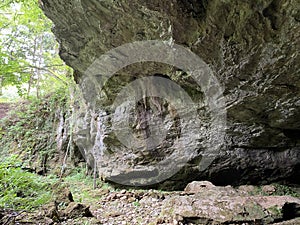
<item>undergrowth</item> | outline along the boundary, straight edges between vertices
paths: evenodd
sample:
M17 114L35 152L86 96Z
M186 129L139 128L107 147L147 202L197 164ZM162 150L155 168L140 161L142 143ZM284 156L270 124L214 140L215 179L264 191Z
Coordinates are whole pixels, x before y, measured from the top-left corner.
M61 164L61 159L65 154L70 131L65 127L69 126L70 103L68 90L64 86L56 89L51 93L46 95L41 98L35 98L14 104L15 106L8 116L0 121L0 152L1 156L0 163L0 208L7 208L17 210L31 210L45 204L51 200L51 183L58 179L57 176L46 176L49 172L53 173L55 167L60 172ZM58 127L62 122L61 132L57 131ZM59 148L58 142L60 142L61 147Z
M251 195L257 195L270 196L268 195L277 196L284 196L286 195L298 198L300 198L300 193L294 189L294 188L287 185L277 184L279 183L274 183L270 185L274 187L274 192L270 194L263 191L263 186L255 186L253 190L253 191L250 192Z
M53 156L57 150L57 141L56 139L57 125L61 116L67 119L69 111L69 107L67 107L69 99L68 91L63 87L57 89L52 93L45 96L39 99L35 98L14 104L15 107L6 118L0 121L0 145L1 147L0 152L2 155L17 154L21 156L23 161L27 161L30 167L42 167L43 162ZM39 162L40 165L30 165L34 162Z
M0 159L0 208L7 208L17 210L32 210L43 205L47 203L51 200L51 196L50 187L52 180L46 177L42 177L32 173L22 170L22 163L15 154L8 157Z
M99 191L101 194L101 190L115 191L115 188L109 184L104 182L99 179L98 178L96 184L97 188L93 190L94 181L92 177L87 175L85 169L83 168L79 168L79 167L74 169L73 170L69 175L64 178L64 183L68 185L69 186L72 193L75 201L88 204L92 204L96 203L99 199Z

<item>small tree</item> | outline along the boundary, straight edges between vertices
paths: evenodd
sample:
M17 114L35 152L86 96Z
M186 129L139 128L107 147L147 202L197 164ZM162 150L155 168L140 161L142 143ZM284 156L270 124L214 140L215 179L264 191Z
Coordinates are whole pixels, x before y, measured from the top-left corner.
M51 21L47 19L39 7L36 0L17 1L5 0L0 7L0 15L2 15L0 21L0 89L5 86L12 85L17 87L19 95L25 97L30 97L34 88L38 97L44 92L43 87L47 87L46 83L53 82L53 77L57 78L58 82L62 81L66 82L66 77L63 75L66 74L68 69L58 56L58 45L55 40L54 36L51 32Z

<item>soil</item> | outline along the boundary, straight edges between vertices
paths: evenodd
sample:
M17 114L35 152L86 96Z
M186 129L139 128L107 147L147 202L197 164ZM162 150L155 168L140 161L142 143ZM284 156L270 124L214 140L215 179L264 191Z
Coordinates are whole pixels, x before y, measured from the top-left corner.
M9 103L0 103L0 119L4 118L8 113L9 112L11 108L11 104Z

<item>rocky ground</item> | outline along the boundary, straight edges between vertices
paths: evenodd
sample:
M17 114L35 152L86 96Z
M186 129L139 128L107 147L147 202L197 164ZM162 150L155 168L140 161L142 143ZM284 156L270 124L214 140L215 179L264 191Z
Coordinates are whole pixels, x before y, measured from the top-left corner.
M67 225L80 224L131 225L156 225L161 224L168 225L185 224L189 225L198 224L242 224L246 225L255 224L270 224L285 225L300 224L300 204L299 193L291 192L294 197L288 195L280 196L276 193L280 193L279 186L269 185L263 186L259 188L250 185L234 188L230 186L222 187L218 187L209 182L203 181L201 182L191 182L182 192L167 192L156 190L113 190L102 188L95 190L90 190L90 197L86 199L79 199L80 193L75 193L72 195L68 188L56 190L59 195L53 203L44 207L37 212L33 213L6 211L0 211L0 224L58 224ZM81 192L81 195L88 191L87 189Z

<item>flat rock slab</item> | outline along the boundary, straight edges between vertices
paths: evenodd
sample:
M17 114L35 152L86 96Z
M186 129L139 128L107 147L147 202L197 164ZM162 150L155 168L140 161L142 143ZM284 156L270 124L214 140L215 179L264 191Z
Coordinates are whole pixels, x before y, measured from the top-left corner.
M215 186L208 182L191 182L187 187L182 196L175 196L165 201L163 214L173 216L173 218L181 222L192 222L196 224L206 224L212 222L218 224L236 224L247 223L251 221L255 221L259 224L264 224L273 223L277 221L282 221L288 219L293 219L299 215L300 211L300 199L289 196L252 196L244 191L236 189L230 186L220 187Z

